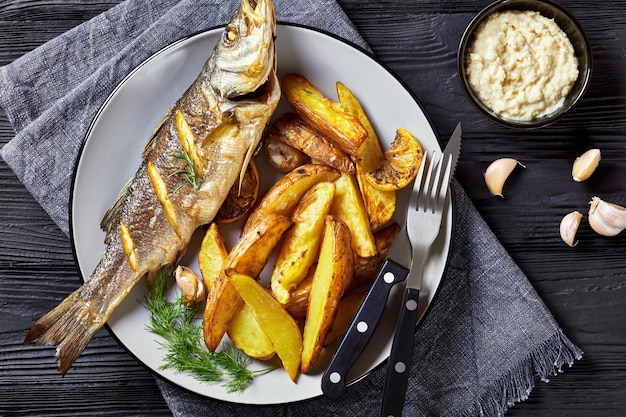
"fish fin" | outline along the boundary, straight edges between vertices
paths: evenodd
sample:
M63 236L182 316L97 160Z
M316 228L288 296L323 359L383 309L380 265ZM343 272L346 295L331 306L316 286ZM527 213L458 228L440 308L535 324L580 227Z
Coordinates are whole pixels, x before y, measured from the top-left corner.
M79 296L80 288L70 295L55 308L38 320L29 331L24 340L24 344L34 343L38 345L57 345L56 358L61 375L65 375L96 333L102 326L104 322L93 317L93 313L88 311L88 308Z
M250 146L247 151L242 164L241 170L239 176L239 191L241 191L242 184L243 182L248 165L254 156L256 152L257 148L257 146Z
M123 203L130 188L132 182L131 178L122 189L111 207L107 211L104 215L102 219L100 224L100 228L106 233L105 243L108 243L115 226L119 223L119 219Z

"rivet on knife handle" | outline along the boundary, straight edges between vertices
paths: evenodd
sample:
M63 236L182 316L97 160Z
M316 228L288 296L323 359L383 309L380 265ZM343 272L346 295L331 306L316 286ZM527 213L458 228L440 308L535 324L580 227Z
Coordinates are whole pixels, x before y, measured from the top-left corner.
M409 270L388 258L383 265L338 349L323 376L321 385L323 393L330 398L340 398L346 391L346 375L363 351L369 341L379 322L384 311L389 294L393 285L406 279Z
M402 413L406 392L412 356L413 352L415 329L417 320L418 312L419 290L406 287L402 303L402 307L394 334L393 343L389 359L385 385L380 415L382 417L395 416L400 417Z

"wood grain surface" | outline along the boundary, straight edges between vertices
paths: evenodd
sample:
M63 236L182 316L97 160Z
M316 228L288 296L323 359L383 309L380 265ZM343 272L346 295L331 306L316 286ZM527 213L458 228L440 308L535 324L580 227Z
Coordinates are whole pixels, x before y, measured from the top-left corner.
M502 128L480 116L467 101L460 88L456 71L457 46L466 24L488 1L338 0L379 59L402 78L422 102L441 138L448 138L459 119L463 123L464 143L457 177L482 215L534 286L568 336L585 352L584 358L551 379L548 384L538 381L529 399L512 407L507 416L617 416L626 414L626 232L613 238L598 237L585 222L580 227L578 247L569 248L560 240L558 228L561 217L573 209L585 212L592 195L626 206L626 1L592 2L585 0L559 1L580 20L593 46L594 68L591 85L583 101L567 117L556 124L540 130L524 132ZM125 352L105 330L101 330L66 376L60 378L50 349L22 345L23 338L33 322L80 284L68 238L57 228L4 162L0 162L0 415L78 416L83 415L171 415L150 373ZM115 5L117 1L6 0L0 2L0 66L9 63L30 50ZM481 175L492 160L504 156L517 158L527 166L507 182L505 200L489 196ZM571 163L581 152L595 146L604 152L600 167L590 180L582 184L571 181ZM0 146L6 143L15 135L4 113L0 111Z

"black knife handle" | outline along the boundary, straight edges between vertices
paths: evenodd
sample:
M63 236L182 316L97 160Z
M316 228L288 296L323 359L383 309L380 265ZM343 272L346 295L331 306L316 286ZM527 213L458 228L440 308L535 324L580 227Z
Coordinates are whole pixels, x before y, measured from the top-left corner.
M323 392L327 397L335 399L341 397L346 391L346 375L363 351L375 330L383 314L389 294L393 285L406 279L408 269L388 258L383 265L332 360L322 378L321 386Z
M380 416L382 417L395 416L399 417L402 415L413 351L415 330L418 314L419 290L407 287L404 294L402 306L396 326L391 351L389 358Z

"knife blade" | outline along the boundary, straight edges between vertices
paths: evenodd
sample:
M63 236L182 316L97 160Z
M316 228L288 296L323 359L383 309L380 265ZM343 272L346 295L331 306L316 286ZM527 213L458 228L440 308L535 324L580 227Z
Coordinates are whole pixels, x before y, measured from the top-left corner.
M392 346L389 358L380 416L401 416L405 399L411 361L413 352L414 336L418 315L419 296L423 274L423 267L428 252L422 254L416 252L413 247L413 264L410 269L407 280L402 305L394 334ZM449 185L457 164L460 152L461 134L460 122L452 135L442 155L439 163L444 164L442 172L450 173L439 180L447 194ZM434 216L432 213L426 216ZM449 165L450 170L446 171ZM438 226L441 224L441 217Z

